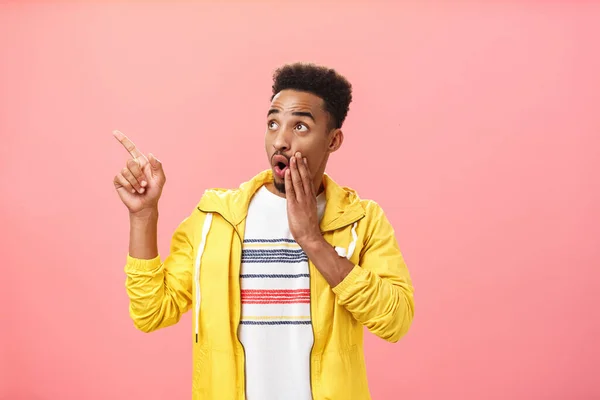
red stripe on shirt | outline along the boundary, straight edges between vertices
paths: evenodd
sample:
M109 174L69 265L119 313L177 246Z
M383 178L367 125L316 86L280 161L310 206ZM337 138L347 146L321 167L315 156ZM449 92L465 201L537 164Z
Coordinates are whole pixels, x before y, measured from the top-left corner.
M278 300L256 299L250 299L244 300L243 298L242 303L243 304L309 304L311 299L284 300Z
M279 290L275 289L267 290L262 290L248 289L242 291L241 299L244 304L285 304L306 303L310 303L310 289L289 289Z

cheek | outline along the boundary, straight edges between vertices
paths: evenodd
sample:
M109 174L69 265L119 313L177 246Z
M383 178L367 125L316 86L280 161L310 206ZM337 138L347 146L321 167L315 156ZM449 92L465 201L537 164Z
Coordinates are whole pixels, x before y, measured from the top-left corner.
M316 173L319 170L323 163L325 158L326 152L325 152L321 150L319 151L313 151L309 153L304 154L302 155L308 159L308 166L312 174Z
M309 167L312 173L319 169L328 151L328 142L322 139L317 140L313 137L308 137L304 138L298 137L296 141L292 143L292 149L294 154L297 152L301 152L302 156L307 158ZM321 134L321 132L312 132L312 134Z

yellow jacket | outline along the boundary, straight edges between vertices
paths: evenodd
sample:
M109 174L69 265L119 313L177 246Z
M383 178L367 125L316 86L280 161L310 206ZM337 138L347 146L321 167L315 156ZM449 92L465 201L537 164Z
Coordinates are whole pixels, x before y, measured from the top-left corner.
M177 323L182 315L193 307L193 399L245 400L244 350L237 335L241 311L240 284L239 276L246 215L251 196L265 183L272 181L272 172L267 169L235 190L215 189L206 191L194 212L180 224L173 236L169 255L162 263L160 256L152 260L144 260L127 257L126 274L126 287L130 300L130 315L138 329L149 332ZM354 191L339 186L325 173L324 178L326 206L320 227L326 241L336 248L339 255L347 257L356 266L336 288L331 288L313 264L309 262L311 302L310 306L314 339L310 365L313 400L370 400L363 353L363 326L387 341L396 342L409 330L414 314L413 289L408 271L396 241L393 229L381 208L373 201L360 199Z

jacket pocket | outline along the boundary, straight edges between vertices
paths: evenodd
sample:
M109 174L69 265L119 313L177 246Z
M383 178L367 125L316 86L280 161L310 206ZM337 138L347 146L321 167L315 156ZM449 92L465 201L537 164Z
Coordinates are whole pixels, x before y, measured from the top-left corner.
M209 388L210 376L211 372L209 367L210 363L210 355L208 349L204 346L197 345L199 346L193 346L193 365L192 388L192 399L195 400L205 399Z
M236 357L232 351L224 351L213 349L205 345L194 349L194 358L193 381L192 389L193 391L193 400L237 400L241 394L242 389L237 382L236 373Z
M323 399L332 400L342 399L349 400L369 400L371 399L368 387L365 364L361 348L357 344L347 348L327 351L323 353L321 363L321 378Z

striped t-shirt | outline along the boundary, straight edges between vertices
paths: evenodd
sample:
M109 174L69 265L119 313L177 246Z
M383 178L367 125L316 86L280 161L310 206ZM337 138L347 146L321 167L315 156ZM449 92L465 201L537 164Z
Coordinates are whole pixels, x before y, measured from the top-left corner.
M242 256L241 275L242 310L239 336L245 351L246 400L311 400L310 369L310 352L314 341L310 313L310 294L308 258L293 238L288 224L286 199L273 194L264 186L256 192L250 203L246 223ZM325 201L323 193L317 197L319 220L324 213Z

